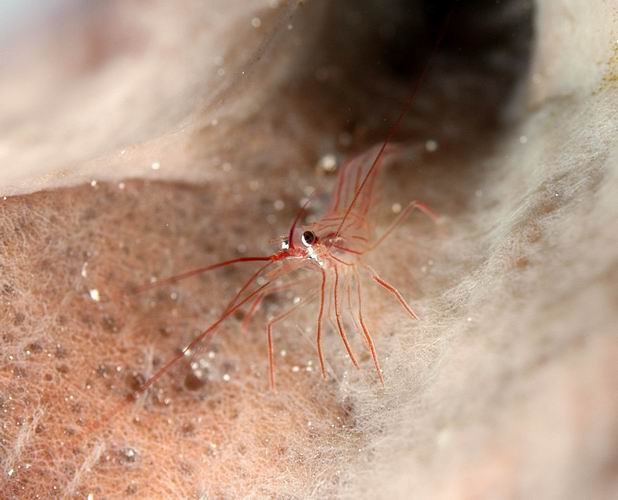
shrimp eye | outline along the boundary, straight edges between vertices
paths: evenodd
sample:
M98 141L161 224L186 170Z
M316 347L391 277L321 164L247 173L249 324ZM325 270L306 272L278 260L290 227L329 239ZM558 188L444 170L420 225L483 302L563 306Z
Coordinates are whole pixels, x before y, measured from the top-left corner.
M290 247L288 238L284 238L281 242L281 249L284 250L288 250Z
M309 246L313 244L317 239L317 238L314 232L310 231L304 231L301 238L302 242L305 246Z

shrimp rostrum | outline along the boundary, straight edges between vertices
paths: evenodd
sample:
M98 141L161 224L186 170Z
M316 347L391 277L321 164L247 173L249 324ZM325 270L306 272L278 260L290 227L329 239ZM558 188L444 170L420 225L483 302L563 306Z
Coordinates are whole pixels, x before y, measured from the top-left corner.
M143 392L183 357L208 343L221 324L240 308L247 309L242 326L247 327L266 296L297 287L304 291L304 296L291 307L270 320L266 326L269 382L271 389L275 388L275 374L273 350L273 327L310 302L318 302L315 324L315 342L322 376L326 378L327 372L322 342L328 324L339 336L349 358L355 367L360 367L348 337L350 327L361 335L370 354L379 380L384 381L374 342L363 313L363 277L367 278L395 300L412 319L419 319L413 309L396 288L379 275L376 270L364 262L365 255L380 246L407 216L417 209L435 220L434 212L418 201L411 201L382 233L377 236L368 217L373 205L376 179L386 156L391 154L397 149L386 144L354 158L341 167L329 207L321 218L305 226L301 224L308 203L298 212L277 251L267 256L243 257L214 264L159 281L143 289L171 283L199 274L235 264L257 262L263 263L249 278L227 305L219 318L186 346L183 350L157 370L137 392ZM313 278L297 278L297 272L305 268L315 273Z

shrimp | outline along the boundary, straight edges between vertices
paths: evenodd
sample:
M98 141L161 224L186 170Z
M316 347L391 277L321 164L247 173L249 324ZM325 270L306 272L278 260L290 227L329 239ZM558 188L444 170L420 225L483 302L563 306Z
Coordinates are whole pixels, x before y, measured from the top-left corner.
M273 330L276 324L286 319L302 307L314 301L318 303L315 321L315 344L322 377L327 378L325 355L322 346L325 322L329 323L340 338L351 363L358 369L359 364L348 337L350 321L346 321L346 310L352 326L360 333L369 352L380 384L385 383L376 348L363 312L364 298L362 277L366 277L396 301L411 319L418 319L418 315L396 287L383 278L375 269L365 262L365 256L381 246L403 221L417 210L436 221L437 215L423 203L416 200L410 202L381 234L376 235L370 213L375 204L375 190L378 176L386 159L401 149L392 142L403 119L409 112L430 68L428 62L424 67L400 113L392 124L382 144L372 148L342 165L327 209L320 219L305 225L300 224L311 200L305 203L295 216L285 236L280 239L278 249L269 255L241 257L220 262L172 276L141 287L137 292L145 292L153 288L170 284L195 276L234 265L257 263L261 264L230 300L216 321L191 340L188 345L159 368L127 398L94 423L88 426L90 433L103 426L127 407L127 403L141 396L183 358L194 355L198 350L206 348L223 323L238 311L248 307L241 327L246 330L266 297L299 286L305 288L305 296L291 307L268 321L266 327L269 387L275 391L275 376ZM453 11L451 10L445 21L428 60L437 52L447 31ZM310 271L309 277L298 278L299 271Z
M355 326L359 326L372 359L379 381L385 383L374 343L363 314L363 297L361 272L394 298L412 319L418 319L417 314L396 287L388 282L363 260L364 256L379 247L407 217L417 210L436 221L437 215L423 202L412 200L377 238L369 216L374 200L376 180L386 157L399 149L391 143L403 119L410 111L429 71L429 62L441 45L447 32L454 10L450 9L425 65L401 111L391 126L382 144L354 158L342 166L327 210L319 220L301 228L299 224L310 200L306 202L296 215L286 236L281 239L279 249L270 255L236 258L189 271L143 287L141 292L157 286L173 283L200 274L240 263L262 262L262 266L257 269L230 301L218 320L191 341L185 348L156 371L136 392L136 396L143 393L175 364L199 346L207 345L221 324L235 312L247 304L251 304L242 326L246 328L266 296L299 284L310 289L304 299L267 323L268 374L270 390L275 390L273 343L273 327L308 302L319 299L318 313L315 325L315 340L322 378L327 377L324 353L322 347L324 315L332 319L331 314L334 309L334 329L338 334L353 365L358 369L359 365L348 338L342 311L341 293L346 294L349 313ZM270 286L279 279L291 276L301 269L309 269L317 274L317 283L312 287L298 279L277 287ZM266 282L251 292L251 288L259 278L265 278Z
M300 285L307 291L305 297L292 307L269 321L267 325L268 377L270 389L275 390L273 328L302 306L317 299L319 303L315 327L315 339L321 374L325 380L327 376L325 357L322 347L325 315L332 322L353 365L358 369L359 365L349 340L344 315L345 304L353 323L361 333L371 356L379 381L385 384L374 342L363 314L362 274L368 275L372 281L392 296L412 319L418 319L417 315L398 290L363 260L365 255L379 247L412 212L419 210L435 221L437 216L424 204L413 200L377 238L368 215L374 204L373 196L376 175L385 158L396 151L396 147L383 145L353 159L341 168L329 208L320 219L301 227L300 222L309 202L297 213L285 237L281 238L279 249L270 255L237 258L186 272L143 287L140 292L158 286L173 283L202 273L241 263L263 263L244 284L227 305L218 320L196 337L180 352L166 363L137 390L140 394L154 383L178 361L209 341L222 323L241 307L248 305L249 309L243 321L243 329L247 328L266 296ZM310 270L315 276L301 279L290 277L305 269ZM261 278L266 281L255 289L251 289ZM272 283L286 279L290 281L277 286ZM342 295L347 296L347 303L342 302Z

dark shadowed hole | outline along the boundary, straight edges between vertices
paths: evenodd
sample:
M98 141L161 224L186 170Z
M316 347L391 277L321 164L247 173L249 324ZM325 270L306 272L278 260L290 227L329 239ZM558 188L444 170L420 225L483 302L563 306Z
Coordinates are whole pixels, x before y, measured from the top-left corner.
M325 3L313 2L322 7L321 25L312 45L301 57L296 82L314 93L314 102L323 102L328 114L322 109L322 118L337 113L350 133L357 133L359 128L367 129L367 142L374 142L384 137L386 130L410 95L412 88L429 61L427 76L418 94L413 108L402 125L398 138L435 137L443 143L466 147L507 125L516 113L514 101L520 83L526 79L533 47L534 6L527 0L471 0L455 2L451 0L351 0ZM435 41L444 30L445 36L440 48L434 53Z

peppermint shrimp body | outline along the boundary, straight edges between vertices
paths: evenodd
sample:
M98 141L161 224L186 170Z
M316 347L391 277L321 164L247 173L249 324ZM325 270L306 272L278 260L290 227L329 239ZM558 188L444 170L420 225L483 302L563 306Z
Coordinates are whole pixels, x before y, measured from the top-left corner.
M269 322L267 326L269 371L269 384L274 389L273 326L293 313L299 307L319 297L318 316L316 322L316 344L322 375L327 377L322 347L323 321L326 316L339 334L353 365L359 366L348 340L343 319L341 295L345 296L349 314L355 327L361 330L373 360L380 382L384 382L374 344L363 316L361 272L368 274L374 282L393 296L411 317L416 319L417 315L396 288L378 275L375 270L363 262L363 256L378 247L411 212L418 209L435 220L435 215L423 203L411 201L380 236L375 237L369 212L375 202L374 193L377 178L385 157L398 149L391 144L404 117L408 114L428 73L428 62L424 67L400 113L391 126L382 145L356 157L341 168L330 206L321 219L302 229L296 229L305 207L295 217L287 237L282 239L280 250L268 256L244 257L222 262L187 272L144 287L142 291L163 284L175 282L202 273L243 262L260 262L264 263L245 283L224 310L218 320L196 337L179 353L162 366L136 391L136 395L143 393L181 359L197 347L208 343L221 324L244 305L251 304L243 325L247 325L267 295L299 285L308 290L307 295L298 303ZM319 282L297 279L281 285L272 286L274 281L291 275L300 269L318 270ZM451 8L429 58L438 50L446 34L453 11ZM253 291L249 289L261 276L266 282ZM279 268L271 269L277 263Z
M399 149L385 144L379 148L374 148L344 164L340 171L330 205L322 218L302 228L299 224L307 204L298 212L286 236L281 241L279 250L271 255L239 258L218 263L174 276L144 287L141 291L188 278L195 275L240 263L263 262L230 301L217 321L190 342L185 348L156 371L136 392L143 393L184 356L207 344L223 322L245 305L250 306L242 326L246 328L266 296L291 288L302 288L306 292L299 302L267 323L267 334L270 387L274 389L273 327L305 304L319 300L318 314L316 321L316 345L322 376L326 377L325 357L322 347L325 319L339 335L351 361L358 368L359 364L350 344L346 330L346 315L356 330L361 332L371 356L380 381L384 381L374 343L363 314L362 275L368 275L372 281L391 294L412 318L417 319L417 315L398 290L362 260L365 254L377 248L413 210L418 209L433 218L434 214L423 204L416 201L410 203L377 239L369 213L374 204L374 192L377 175L385 158ZM314 271L314 275L298 277L298 272L304 269ZM251 291L260 278L266 283Z
M396 288L378 275L376 271L364 262L363 256L383 243L390 233L416 208L435 219L435 215L423 204L415 201L410 203L376 240L369 213L372 207L375 178L386 153L394 152L397 148L391 147L387 151L381 148L379 153L374 149L344 165L340 172L330 206L322 218L300 229L297 226L304 207L293 222L288 236L282 239L280 251L269 257L269 262L257 274L265 272L270 282L290 275L299 269L308 268L318 273L319 282L309 279L295 280L275 288L261 292L254 300L244 323L245 328L265 296L300 284L307 290L306 295L299 303L270 321L267 326L270 388L274 388L273 326L287 317L307 302L319 299L318 316L316 322L316 345L322 376L326 377L325 359L322 348L323 320L329 321L338 333L354 366L359 367L357 359L351 347L346 330L345 312L354 328L362 334L371 356L380 382L384 381L374 343L363 314L362 275L367 274L374 282L392 295L412 318L418 319L417 315ZM274 263L280 263L280 267L270 272L265 269ZM248 286L246 284L229 307L233 305ZM370 163L378 154L376 162ZM258 276L254 274L249 283Z
M366 254L379 247L405 218L417 209L434 218L434 214L424 205L415 201L408 204L384 231L377 235L372 223L373 217L370 211L375 202L374 191L376 178L385 157L398 150L393 147L386 148L383 144L374 160L375 149L353 159L341 168L329 207L321 218L305 226L300 225L307 204L297 213L286 236L281 239L279 249L271 255L235 258L196 269L149 284L141 288L140 292L232 265L257 263L261 264L245 282L225 307L217 320L190 341L188 345L161 366L127 398L121 401L95 420L86 425L86 434L77 434L69 443L68 448L81 441L84 436L91 436L128 407L183 359L206 347L224 322L241 309L247 309L242 326L247 327L258 311L264 299L269 295L292 289L299 291L300 299L267 323L265 329L267 344L269 385L274 391L275 381L273 327L313 301L318 303L314 326L316 348L322 376L327 377L326 363L322 343L327 327L338 334L353 365L358 368L359 364L348 337L350 328L361 335L370 354L379 380L385 384L374 342L364 315L363 278L368 278L398 301L409 316L416 319L416 314L397 289L380 276L364 259Z
M375 346L363 312L363 277L370 280L393 297L411 318L417 319L417 315L398 290L364 261L365 255L379 247L406 217L417 209L434 220L436 215L423 204L412 200L380 235L376 234L371 211L377 201L374 192L385 159L399 150L392 142L403 119L410 110L427 75L430 64L426 63L399 115L392 124L382 144L354 158L342 166L327 209L320 219L303 227L299 225L307 204L296 215L286 236L281 239L280 246L272 255L235 258L196 269L149 284L138 290L143 291L229 266L247 263L262 263L240 288L223 310L217 320L190 341L188 345L156 370L132 395L86 426L91 435L129 407L130 402L142 395L182 359L207 346L222 324L238 311L247 307L242 327L247 327L268 295L295 288L303 288L304 296L291 307L269 321L266 325L269 385L274 390L275 382L273 327L313 300L318 302L315 324L315 339L322 377L327 377L325 356L322 346L326 323L338 334L352 363L358 368L359 364L348 339L347 332L350 326L361 334L370 353L379 380L384 385L384 380ZM442 43L453 11L451 10L435 43L430 59ZM76 435L69 445L79 442L83 436ZM303 270L309 271L299 278L298 273Z

